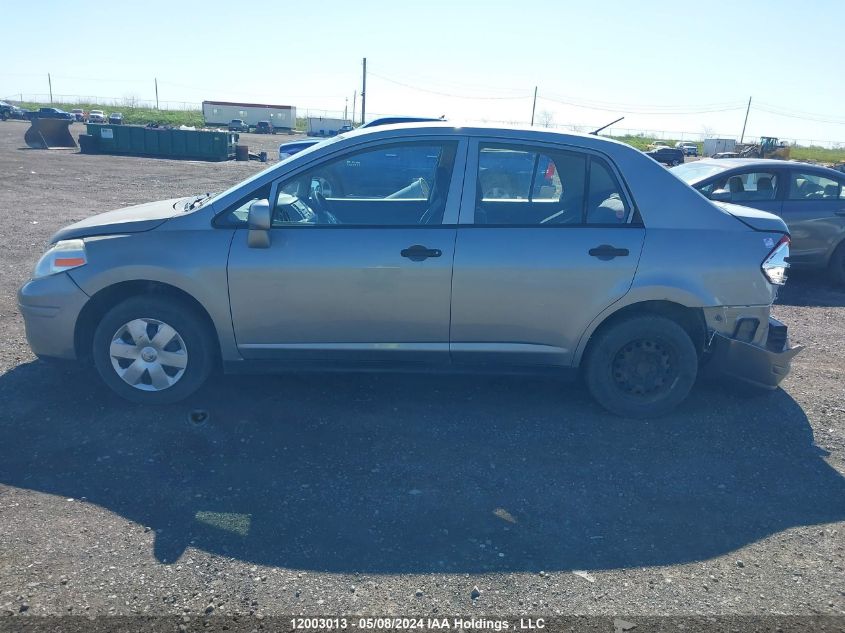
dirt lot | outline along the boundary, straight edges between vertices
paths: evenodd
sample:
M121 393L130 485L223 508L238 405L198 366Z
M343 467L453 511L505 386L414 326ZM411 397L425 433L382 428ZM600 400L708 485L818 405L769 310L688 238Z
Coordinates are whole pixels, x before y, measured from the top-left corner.
M548 379L503 377L355 376L219 377L186 404L150 409L133 406L112 397L87 369L56 367L36 361L28 349L15 297L54 230L87 215L139 202L223 188L263 168L260 164L187 162L21 149L24 124L0 122L0 337L0 620L4 614L351 614L845 614L845 291L832 288L818 275L794 275L775 311L805 348L781 391L752 396L711 383L700 384L677 414L659 421L633 422L612 417L591 402L578 385L564 386ZM287 137L245 137L252 148L270 150ZM199 425L188 420L191 409L205 408L211 417Z

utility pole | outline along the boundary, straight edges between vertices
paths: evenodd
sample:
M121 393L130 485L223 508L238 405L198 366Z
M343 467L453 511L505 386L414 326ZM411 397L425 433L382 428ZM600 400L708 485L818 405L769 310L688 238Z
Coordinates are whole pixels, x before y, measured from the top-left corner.
M751 101L752 97L749 97L749 99L746 113L741 136L740 143L741 144L742 144L744 140L744 136L746 128L748 118L750 110Z
M535 88L532 109L531 122L531 126L535 125L534 124L535 113L538 87L536 85Z
M49 94L50 104L53 104L52 86L50 73L48 73L48 78Z
M361 120L362 126L365 122L366 98L366 82L367 74L366 70L367 62L366 58L363 58L363 72L362 93L361 92L362 101Z
M155 84L156 105L156 109L159 110L159 95L158 91L157 78L154 78Z
M353 103L352 120L353 126L356 118L356 108L357 94L357 90L355 90L353 94Z

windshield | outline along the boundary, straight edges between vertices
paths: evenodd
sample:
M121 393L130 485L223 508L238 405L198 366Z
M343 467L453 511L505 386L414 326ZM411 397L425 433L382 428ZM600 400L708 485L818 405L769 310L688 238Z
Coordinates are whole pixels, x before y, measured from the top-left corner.
M674 175L688 184L693 184L701 181L711 176L719 173L725 170L726 166L715 165L708 163L693 162L682 164L669 170Z

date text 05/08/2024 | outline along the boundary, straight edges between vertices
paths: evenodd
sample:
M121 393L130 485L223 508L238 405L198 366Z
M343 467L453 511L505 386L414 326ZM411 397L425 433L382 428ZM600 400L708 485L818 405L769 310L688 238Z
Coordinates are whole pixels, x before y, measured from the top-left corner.
M470 631L538 630L545 629L545 620L541 618L521 618L517 620L499 619L448 617L437 618L393 617L359 617L355 618L339 617L299 617L291 619L291 627L295 630L339 630L350 629L373 630L447 630Z

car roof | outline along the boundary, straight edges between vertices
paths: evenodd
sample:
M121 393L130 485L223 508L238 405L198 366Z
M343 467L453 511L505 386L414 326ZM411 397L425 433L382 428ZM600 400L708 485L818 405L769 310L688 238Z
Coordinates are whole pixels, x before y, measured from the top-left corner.
M800 161L787 161L776 159L746 158L730 158L718 159L706 158L696 162L699 164L714 164L724 168L724 170L737 168L758 167L764 168L781 167L799 167L803 169L810 169L822 172L828 172L841 175L841 172L824 166Z
M400 136L404 133L436 134L440 133L473 136L494 136L500 139L512 139L516 141L541 141L574 145L601 150L609 146L622 147L636 152L637 150L628 144L608 137L574 132L568 132L528 126L508 126L480 124L463 125L454 121L448 122L439 120L418 121L366 127L362 126L331 138L340 140L356 138L360 136L386 137L393 136ZM308 143L309 138L298 141L292 141L286 144ZM319 142L326 139L313 140Z
M372 127L402 123L425 122L438 122L443 120L441 119L426 117L400 116L393 116L391 117L382 117L375 119L363 124L361 127Z
M600 150L613 146L637 152L631 145L605 136L520 125L462 124L460 122L435 120L437 121L391 124L364 128L360 127L352 131L339 135L334 138L353 138L364 135L383 136L399 136L399 132L414 132L422 134L450 134L474 136L490 135L502 139L524 140L568 144Z

